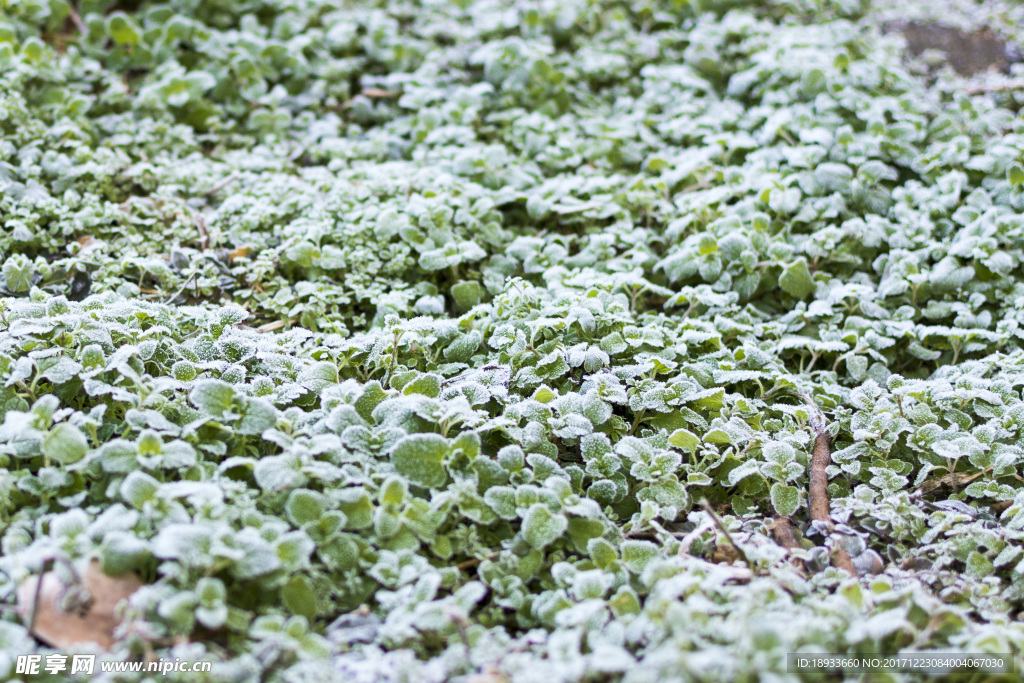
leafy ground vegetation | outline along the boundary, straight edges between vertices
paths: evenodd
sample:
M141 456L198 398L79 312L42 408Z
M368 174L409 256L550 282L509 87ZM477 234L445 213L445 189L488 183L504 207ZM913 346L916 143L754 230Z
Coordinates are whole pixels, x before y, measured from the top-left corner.
M786 652L1012 652L1024 666L1024 480L1017 473L1024 427L1024 132L1020 92L987 74L972 88L942 63L914 67L883 12L851 0L736 0L327 2L319 0L173 0L167 4L10 0L0 3L0 415L0 598L9 605L51 558L100 562L105 573L140 577L109 658L213 659L212 681L787 680ZM10 610L0 622L0 675L13 676L15 654L47 652ZM811 450L824 434L832 523L809 521ZM1012 31L1020 7L984 5L995 31ZM860 576L831 565L842 548Z

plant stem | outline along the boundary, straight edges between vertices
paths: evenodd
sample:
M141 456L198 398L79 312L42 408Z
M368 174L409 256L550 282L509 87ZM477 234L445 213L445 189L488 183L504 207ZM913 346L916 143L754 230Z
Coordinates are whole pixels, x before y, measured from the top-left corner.
M715 524L735 550L740 557L747 565L750 570L752 575L756 573L754 564L745 551L732 537L725 525L713 510L706 499L701 499L701 505L704 510L711 518Z

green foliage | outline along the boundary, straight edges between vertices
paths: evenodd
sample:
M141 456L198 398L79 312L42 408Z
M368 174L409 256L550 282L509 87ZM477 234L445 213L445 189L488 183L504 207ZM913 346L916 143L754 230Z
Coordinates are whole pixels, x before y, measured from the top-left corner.
M391 461L397 473L408 478L411 482L428 487L440 487L446 482L447 476L443 462L448 452L448 442L443 436L432 434L415 434L403 438L396 443L391 453Z
M786 652L887 653L909 647L947 652L1013 652L1021 667L1024 561L1024 494L1018 474L1024 425L1024 219L1024 135L1013 90L967 96L957 81L920 75L889 42L868 29L884 15L848 0L517 4L495 0L439 4L203 3L75 5L29 0L0 9L0 539L0 598L6 601L49 554L99 559L107 573L137 572L147 584L129 607L130 626L111 659L140 655L214 659L216 680L445 680L482 675L513 680L743 680L786 676ZM829 485L839 541L860 564L881 557L882 574L849 579L827 567L826 542L806 518L812 419L804 395L822 410L833 438ZM43 651L8 610L0 634L7 652ZM805 547L786 552L771 541L773 517L790 515ZM735 542L751 564L715 565ZM707 499L731 538L699 508ZM793 571L792 554L806 560L810 577ZM950 474L957 485L916 490Z

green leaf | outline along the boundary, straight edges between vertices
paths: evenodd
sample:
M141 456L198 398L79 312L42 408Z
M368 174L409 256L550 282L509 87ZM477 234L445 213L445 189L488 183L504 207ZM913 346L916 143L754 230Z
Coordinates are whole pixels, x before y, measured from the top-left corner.
M291 493L286 504L286 512L289 518L295 525L300 526L310 522L318 521L325 512L322 496L315 492L304 489L295 489Z
M437 397L440 393L441 383L441 377L435 374L427 374L420 375L403 386L402 393L407 395L412 394L421 394L433 398Z
M195 591L199 604L195 612L196 620L205 627L214 630L220 629L227 621L229 611L225 601L227 593L223 583L220 579L205 577L197 582Z
M447 475L443 463L448 451L448 442L444 437L437 434L414 434L403 438L396 443L391 453L391 461L397 472L414 483L426 487L441 487L447 480Z
M597 566L603 569L610 568L614 563L618 561L618 553L610 542L602 538L595 538L588 542L587 551L591 558Z
M67 423L62 423L55 426L43 441L42 450L43 455L53 461L67 465L81 460L86 454L88 450L88 443L84 434L76 427Z
M700 235L698 243L698 251L700 255L704 256L718 251L718 243L714 236L706 233L701 235Z
M779 280L780 287L786 292L797 298L803 299L815 291L815 286L809 270L805 261L801 259L784 267L784 271Z
M772 505L778 515L786 517L791 516L799 508L800 500L799 490L795 487L786 485L781 483L776 483L771 486L770 494Z
M180 634L188 633L192 628L195 618L194 611L197 601L196 595L189 591L185 591L173 595L161 601L157 608L157 614L170 623L172 632Z
M641 574L646 566L658 555L658 547L653 543L648 541L634 540L628 540L621 543L622 562L630 571L637 575Z
M149 475L135 470L127 475L120 487L120 493L123 500L136 509L142 509L145 503L154 500L160 484L156 479Z
M150 556L150 550L149 543L137 537L134 533L121 531L108 532L104 537L100 552L101 566L105 574L112 576L118 576L137 568Z
M511 520L517 518L515 494L515 489L511 487L501 486L493 486L484 493L484 502L500 517L507 520Z
M308 268L312 266L314 261L321 256L321 250L314 245L305 241L300 241L290 246L283 255L286 260L304 268ZM183 82L182 87L188 87ZM187 93L184 101L187 101Z
M317 597L308 579L301 575L295 575L288 579L281 589L281 600L290 613L303 616L311 621L315 620L318 613Z
M374 408L387 397L387 393L383 389L378 381L374 380L365 385L361 396L354 403L357 412L364 420L371 421Z
M478 348L482 337L479 331L474 330L468 333L460 335L445 348L443 354L446 359L453 362L464 362L469 361Z
M721 387L701 392L693 401L694 406L711 411L716 411L722 408L724 404L725 391Z
M407 489L405 482L401 479L396 477L390 477L381 485L380 496L380 500L382 504L389 505L401 505L405 500Z
M177 362L172 366L171 371L172 376L179 381L188 382L194 379L198 374L195 365L189 361L185 360L182 360Z
M616 593L608 602L609 607L617 619L620 619L627 616L641 614L642 608L638 595L630 586L625 585L620 587Z
M531 396L531 399L542 404L547 404L557 397L556 393L546 385L542 385L537 388Z
M451 266L455 266L461 263L461 258L456 249L448 249L442 248L430 250L421 254L419 261L420 267L427 271L435 271L442 270Z
M318 554L323 557L328 565L339 571L346 571L355 567L359 557L359 547L349 534L341 534L322 544L318 549Z
M529 507L523 520L522 531L523 537L530 546L539 550L544 548L558 540L568 530L568 521L564 515L553 513L544 503L535 503Z
M568 519L567 534L577 552L585 552L590 541L600 537L608 530L605 525L600 519L588 519L574 516Z
M2 267L2 272L4 276L6 288L12 293L27 292L31 287L34 270L32 263L22 254L15 253L5 260Z
M269 402L261 398L245 397L239 408L241 418L234 427L239 434L252 435L262 435L265 430L275 427L277 412Z
M669 437L669 443L674 446L688 452L693 453L700 443L700 438L688 430L684 429L676 429Z
M189 394L189 398L196 407L210 417L220 417L231 409L235 391L233 386L221 380L215 379L205 379L196 383Z
M289 572L304 569L308 564L310 555L316 548L313 542L304 532L296 531L287 533L276 539L274 546L277 556L280 560L284 569Z
M614 332L601 338L599 345L601 349L610 355L615 355L623 352L629 348L619 332Z
M1011 186L1015 188L1024 185L1024 169L1021 165L1013 164L1007 169L1007 179Z
M841 164L829 162L820 164L814 171L814 179L827 191L845 193L850 191L850 184L853 177L853 170L844 164Z
M195 593L199 599L199 604L208 607L212 607L223 602L227 596L227 592L223 582L218 578L205 577L198 580L196 584Z
M475 281L470 281L466 282L460 282L452 287L451 292L453 298L460 309L467 310L478 304L481 300L482 290L479 283Z
M801 79L801 89L806 97L812 98L824 90L827 84L826 77L823 71L817 68L813 68L805 72Z
M339 510L345 514L347 522L344 528L355 530L369 528L372 524L373 506L368 493L361 488L347 488L337 492Z
M332 384L337 384L339 380L339 375L337 366L333 363L325 362L317 362L303 369L296 378L296 382L314 391L318 391Z
M708 486L713 484L714 480L706 474L702 472L691 472L687 474L687 486Z
M977 579L984 579L992 575L994 568L994 564L978 551L971 551L966 562L966 572L967 576Z
M111 14L107 20L107 27L108 33L113 41L117 44L122 45L137 45L140 41L140 29L125 13L118 11Z

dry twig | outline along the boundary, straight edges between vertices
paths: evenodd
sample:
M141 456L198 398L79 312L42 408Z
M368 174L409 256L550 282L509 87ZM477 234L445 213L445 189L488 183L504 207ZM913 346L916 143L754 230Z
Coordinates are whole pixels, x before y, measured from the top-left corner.
M795 549L801 547L794 534L791 521L788 517L778 516L771 525L771 529L773 537L778 545L787 549Z
M258 332L263 333L271 332L284 327L288 324L296 322L296 317L291 319L283 320L279 320L265 324L256 328Z
M831 519L830 502L827 489L828 483L827 467L831 464L830 438L824 422L813 401L804 395L804 399L813 409L810 421L816 435L813 447L810 469L809 505L810 519L823 522L831 528L833 524ZM834 567L847 571L853 576L859 575L847 551L838 545L832 550L831 560Z
M756 574L755 566L748 556L743 548L735 541L730 533L716 513L715 513L706 499L702 499L701 505L704 510L711 518L720 531L735 550L737 554L747 565L752 575Z
M195 211L185 203L183 206L187 210L196 226L200 236L200 241L199 245L201 250L207 250L210 245L211 239L205 216L200 212Z
M204 193L204 196L208 196L212 195L231 184L233 182L238 179L238 174L231 174L216 184Z
M680 546L678 552L679 555L688 555L691 547L694 541L701 536L704 532L713 528L715 524L711 519L698 526L681 539Z
M88 34L88 29L81 17L74 7L68 5L69 18L81 34Z
M769 528L776 543L781 547L790 551L802 548L794 533L791 521L789 517L778 516L771 524ZM804 566L802 561L797 557L791 557L790 561L793 567L802 574L804 573Z

